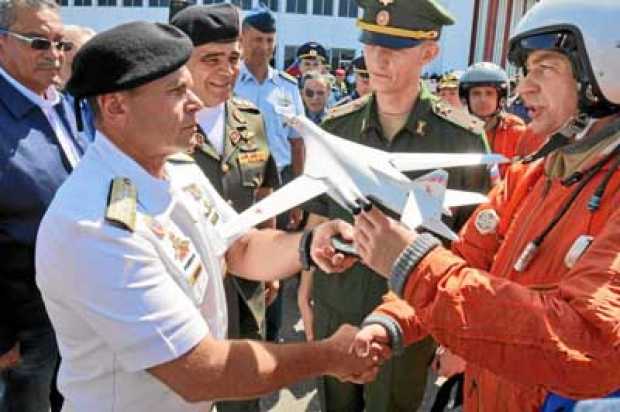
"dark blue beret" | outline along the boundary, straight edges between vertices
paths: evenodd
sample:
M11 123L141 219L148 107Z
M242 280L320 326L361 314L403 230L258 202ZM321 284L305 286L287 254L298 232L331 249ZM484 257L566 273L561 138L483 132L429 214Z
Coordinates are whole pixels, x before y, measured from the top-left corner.
M175 71L188 61L193 49L191 42L186 35L176 28L167 24L138 21L120 25L96 35L77 52L72 65L72 75L66 87L67 91L77 99L125 90L132 89L155 80Z
M228 3L221 3L210 5L196 5L185 8L173 16L170 23L178 28L188 35L196 47L206 43L213 42L224 42L236 40L239 36L239 28L240 16L237 7Z
M245 18L243 22L245 24L247 24L257 30L264 33L272 33L276 32L276 21L273 15L268 8L262 8L261 9L255 10L249 13Z
M300 46L297 51L297 58L301 59L308 58L316 58L318 57L324 59L322 60L327 60L327 54L325 48L316 42L309 42Z

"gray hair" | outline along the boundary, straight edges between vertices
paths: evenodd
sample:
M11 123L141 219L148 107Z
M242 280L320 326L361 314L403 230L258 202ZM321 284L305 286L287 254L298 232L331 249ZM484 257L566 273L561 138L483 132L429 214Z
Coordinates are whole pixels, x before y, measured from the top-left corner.
M9 29L16 22L17 16L17 10L20 8L28 8L37 10L45 7L51 9L58 10L59 6L54 0L0 0L0 29Z
M332 81L329 75L323 74L316 70L312 70L307 72L302 79L302 89L305 84L308 80L313 80L317 81L321 83L329 90L332 85Z

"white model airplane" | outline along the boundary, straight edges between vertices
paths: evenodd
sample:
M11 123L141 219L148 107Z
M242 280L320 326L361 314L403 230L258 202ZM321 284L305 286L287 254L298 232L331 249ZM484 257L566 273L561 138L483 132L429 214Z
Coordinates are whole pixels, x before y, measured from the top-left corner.
M457 239L456 234L440 220L442 213L449 214L449 207L477 204L485 201L487 197L478 193L446 189L448 173L439 169L412 181L400 172L464 166L496 164L507 160L502 156L495 154L391 153L361 145L335 136L323 130L304 116L294 116L280 113L288 124L297 130L304 139L306 156L303 174L241 213L237 218L221 227L220 234L230 243L256 225L326 192L340 206L350 211L368 206L371 199L400 215L402 223L412 229L421 226L449 239Z

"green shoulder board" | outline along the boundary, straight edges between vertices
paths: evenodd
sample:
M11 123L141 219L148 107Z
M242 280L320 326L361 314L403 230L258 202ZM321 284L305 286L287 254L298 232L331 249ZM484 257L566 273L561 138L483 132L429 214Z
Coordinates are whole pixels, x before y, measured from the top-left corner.
M327 111L327 113L323 121L324 122L347 115L354 112L358 111L363 108L368 104L371 95L367 95L342 105L333 107Z
M449 121L454 124L475 134L484 134L484 122L471 115L464 110L456 109L441 101L436 101L432 103L432 108L435 115Z
M279 71L278 73L282 79L292 83L297 86L298 85L298 81L295 77L284 71Z
M241 98L237 96L233 96L235 97L232 97L231 102L236 108L244 112L255 114L260 114L260 112L258 108L251 101Z
M129 178L118 177L113 179L110 185L106 210L105 219L112 224L132 232L135 231L137 203L137 192L135 187Z

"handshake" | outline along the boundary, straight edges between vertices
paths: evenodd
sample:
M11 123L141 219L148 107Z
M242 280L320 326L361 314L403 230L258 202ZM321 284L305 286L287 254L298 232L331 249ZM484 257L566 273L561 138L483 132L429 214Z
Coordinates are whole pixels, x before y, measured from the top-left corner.
M343 325L330 337L321 343L326 346L326 351L329 355L331 360L327 362L327 370L325 374L335 377L342 381L346 381L361 384L374 381L381 365L390 358L391 352L389 336L383 326L375 324L360 329L350 325Z

